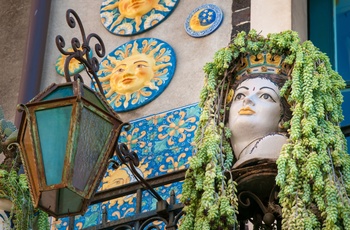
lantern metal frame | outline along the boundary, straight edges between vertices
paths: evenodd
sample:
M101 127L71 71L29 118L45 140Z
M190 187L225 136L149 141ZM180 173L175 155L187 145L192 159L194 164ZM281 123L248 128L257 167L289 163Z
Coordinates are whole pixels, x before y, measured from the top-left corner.
M78 24L83 40L82 45L76 37L71 40L73 51L69 52L64 50L65 42L62 36L58 35L55 40L59 50L66 58L64 69L65 78L67 82L62 84L53 84L36 96L26 104L22 104L18 106L19 111L25 112L22 118L17 141L25 172L28 178L30 191L34 207L38 207L55 217L61 217L81 214L85 212L105 173L110 159L114 153L116 144L124 124L116 113L105 99L101 85L96 74L99 67L98 59L89 55L91 49L89 44L92 37L98 41L95 45L95 52L100 57L105 56L105 49L102 39L94 33L86 36L80 19L74 10L69 9L66 14L67 23L72 29ZM44 134L40 134L40 128L45 130L45 125L54 123L53 127L60 128L61 123L65 125L68 133L60 133L60 137L64 139L64 146L60 152L58 171L53 173L49 166L50 159L43 159L55 155L48 144L40 138L44 138L50 143L60 140L50 133L50 141ZM78 60L85 68L88 75L95 84L100 92L95 92L85 85L80 74L75 74L73 82L69 72L69 64L73 58ZM92 133L87 137L88 126L83 123L93 124L97 118L102 130L104 138L96 137ZM79 168L78 163L80 157L86 157L84 167ZM97 145L89 147L84 141L89 141ZM61 114L57 115L56 111L68 109ZM50 151L44 157L43 148ZM52 123L47 115L54 115ZM91 170L90 172L82 173L83 169ZM41 116L44 120L38 118L41 113L46 114ZM79 179L79 175L85 177ZM59 119L55 120L56 115Z
M113 156L116 140L117 142L122 126L122 121L107 109L102 103L98 106L100 100L88 101L83 95L83 91L90 96L94 94L78 79L77 81L57 85L53 84L47 90L35 97L32 101L25 105L20 105L20 109L25 111L19 131L18 138L18 142L20 146L20 153L26 174L27 174L34 207L39 207L51 215L57 217L62 217L66 215L73 215L82 214L87 208L91 198L95 192L104 174L109 163L109 159ZM105 128L102 130L106 132L100 140L93 141L93 134L86 135L85 131L89 128L87 124L92 125L95 121ZM75 91L72 96L48 100L42 100L63 88ZM62 132L47 129L48 133L40 132L48 122L58 129L62 124L66 124L66 132ZM60 157L57 157L58 162L50 162L57 158L47 159L56 151L48 149L58 148L53 142L62 143L63 146L60 152ZM81 209L69 208L68 196L76 198L69 202L77 201L77 204L81 204ZM55 113L63 109L70 111L60 119L56 119ZM96 145L90 147L84 146L86 141ZM72 117L66 121L67 114ZM96 146L97 142L101 142L98 148ZM89 156L90 159L80 159ZM50 113L54 117L47 117ZM84 161L84 167L80 167L81 165ZM89 170L84 173L83 169ZM43 123L42 118L46 116ZM58 172L51 172L56 169ZM62 209L58 207L68 207ZM41 117L38 115L44 113ZM57 199L57 203L53 200Z

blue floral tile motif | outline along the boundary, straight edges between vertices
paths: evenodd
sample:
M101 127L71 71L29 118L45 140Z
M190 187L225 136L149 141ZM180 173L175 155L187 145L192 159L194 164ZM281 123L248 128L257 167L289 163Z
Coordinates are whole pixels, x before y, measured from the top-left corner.
M196 129L199 121L200 109L197 104L193 104L184 107L161 113L149 116L130 122L132 127L130 131L123 131L119 139L119 143L125 143L129 148L137 153L140 160L138 171L145 178L150 178L178 170L187 168L189 159L192 155L193 151L193 142ZM94 226L102 223L102 211L105 207L107 211L107 221L113 221L135 215L136 211L136 193L130 195L90 206L84 216L76 216L74 225L76 229L80 229L90 226ZM99 188L101 190L112 188L127 184L136 181L134 177L126 166L123 165L116 170L111 167L108 168ZM170 192L174 190L176 203L178 203L181 196L183 182L177 182L155 188L161 197L169 202ZM142 195L142 201L141 212L146 212L156 209L156 200L148 191L144 191ZM69 218L62 218L54 223L54 229L61 230L66 230L69 223ZM161 221L158 226L162 226Z
M213 4L205 4L195 9L190 13L185 22L185 29L188 34L193 37L203 37L208 35L215 31L221 24L223 20L223 13L221 9L217 6Z
M102 213L103 209L101 204L96 204L89 206L89 207L86 213L82 216L79 215L75 217L74 229L81 229L97 225L102 223ZM67 230L69 227L69 217L64 217L66 218L61 218L53 222L51 230Z
M170 45L163 41L153 38L142 38L130 41L120 46L103 59L100 64L100 69L97 74L103 88L106 97L113 109L118 112L123 112L135 109L144 105L150 102L160 95L166 88L169 84L175 72L176 64L176 56L174 51Z
M166 19L174 10L179 0L103 0L100 10L101 21L107 30L112 33L118 35L125 36L138 34L148 30L158 25Z
M139 158L148 164L148 168L158 170L152 170L147 177L152 177L162 175L177 170L187 168L188 159L192 154L192 144L199 117L199 109L197 104L151 116L137 120L132 123L132 130L126 132L122 132L120 136L120 142L127 144L127 146L138 154Z

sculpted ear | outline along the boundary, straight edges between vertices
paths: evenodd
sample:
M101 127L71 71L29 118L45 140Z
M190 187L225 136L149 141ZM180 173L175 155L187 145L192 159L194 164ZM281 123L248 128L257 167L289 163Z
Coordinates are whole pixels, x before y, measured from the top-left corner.
M283 125L285 122L284 117L282 116L278 124L278 131L281 132L285 132L286 130Z
M280 120L278 124L278 128L281 130L283 130L283 122L284 124L283 120Z

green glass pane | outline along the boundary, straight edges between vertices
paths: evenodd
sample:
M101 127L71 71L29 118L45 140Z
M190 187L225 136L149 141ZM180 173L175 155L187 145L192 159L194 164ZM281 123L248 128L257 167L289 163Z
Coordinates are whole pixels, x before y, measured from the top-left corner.
M39 135L40 144L44 166L46 181L47 185L51 185L60 183L62 179L62 176L67 143L70 125L70 121L72 110L72 105L66 106L37 111L35 112Z
M66 85L68 86L63 86L59 87L48 95L42 99L43 101L56 99L68 97L75 95L73 93L72 85Z
M100 161L102 156L102 153L106 152L106 149L111 131L112 131L113 125L93 112L85 108L83 108L81 116L81 120L78 140L77 147L77 152L75 158L73 181L73 186L83 192L90 177L95 177L95 171L99 169L95 167Z
M80 211L81 207L82 209L83 198L77 194L68 189L61 189L60 192L59 199L58 201L60 205L59 209L59 213L74 213Z
M105 111L107 111L107 110L104 105L103 105L98 97L90 90L85 87L84 86L84 91L83 89L84 94L84 98L85 98L89 101L96 105L97 106L101 109Z
M67 188L61 188L63 189L52 190L43 192L40 200L39 205L49 210L57 215L60 215L72 213L76 213L81 211L82 205L84 201L83 197L80 196L76 193Z

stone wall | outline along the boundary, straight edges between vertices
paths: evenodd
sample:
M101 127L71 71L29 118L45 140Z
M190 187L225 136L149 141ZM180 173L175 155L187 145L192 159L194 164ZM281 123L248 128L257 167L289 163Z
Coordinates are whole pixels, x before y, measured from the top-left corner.
M0 25L0 60L1 58L0 65L0 104L4 111L6 119L14 121L17 103L17 99L20 85L20 81L22 73L22 69L25 52L28 29L29 22L28 22L30 6L32 1L30 0L11 0L9 1L0 1L0 16L1 20Z

